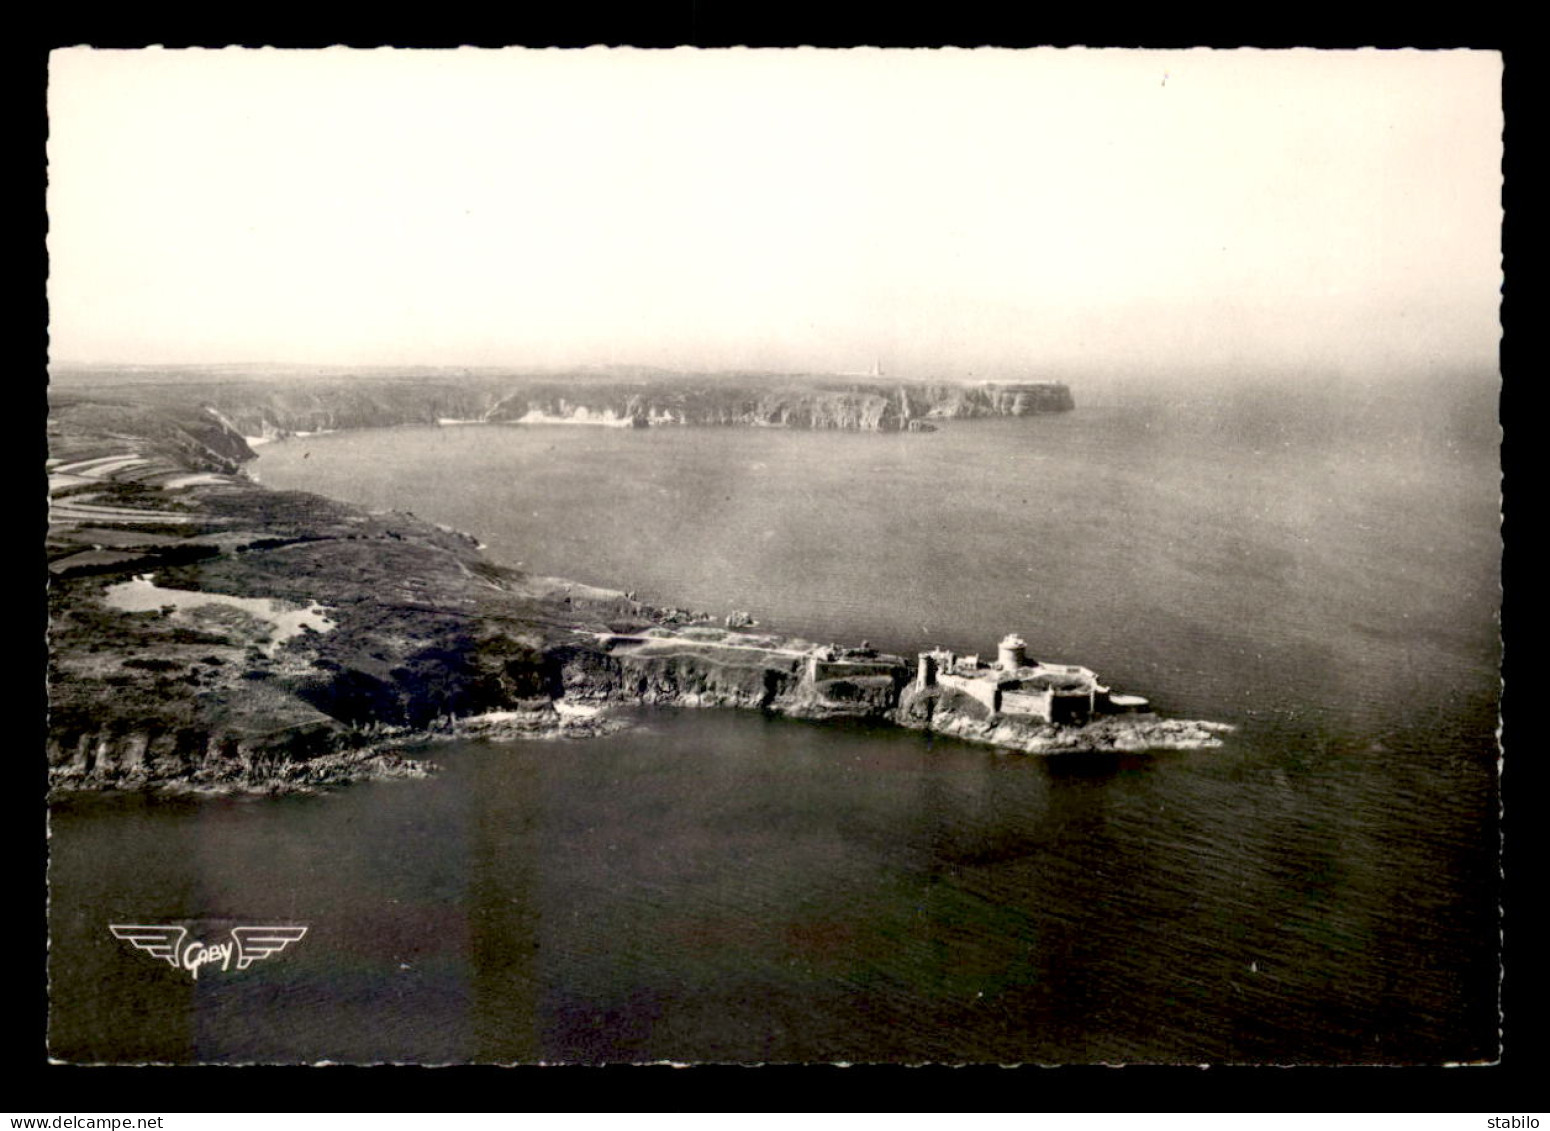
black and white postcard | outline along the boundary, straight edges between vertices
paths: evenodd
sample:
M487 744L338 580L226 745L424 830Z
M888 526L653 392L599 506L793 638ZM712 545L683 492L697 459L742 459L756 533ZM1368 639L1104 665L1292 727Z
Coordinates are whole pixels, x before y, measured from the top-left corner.
M1500 1002L1502 56L1492 51L897 49L110 50L55 50L48 93L49 1057L67 1064L1487 1064L1500 1058Z

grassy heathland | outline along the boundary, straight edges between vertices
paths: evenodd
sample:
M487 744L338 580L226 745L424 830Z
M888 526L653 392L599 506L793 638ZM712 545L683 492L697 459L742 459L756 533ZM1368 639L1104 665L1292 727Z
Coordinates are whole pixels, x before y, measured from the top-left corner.
M367 773L415 772L415 764L380 753L382 738L450 726L450 719L548 702L561 678L556 646L586 647L595 634L651 627L664 616L612 592L526 576L483 559L471 538L402 513L372 514L309 493L269 491L239 475L240 463L252 453L235 432L201 410L69 397L56 400L51 421L49 748L51 775L57 787L162 786L271 789L313 785ZM147 575L179 598L159 607L126 610L113 600L118 586ZM317 607L326 625L285 636L278 613ZM531 725L559 725L563 720L528 711ZM259 598L245 606L222 598Z

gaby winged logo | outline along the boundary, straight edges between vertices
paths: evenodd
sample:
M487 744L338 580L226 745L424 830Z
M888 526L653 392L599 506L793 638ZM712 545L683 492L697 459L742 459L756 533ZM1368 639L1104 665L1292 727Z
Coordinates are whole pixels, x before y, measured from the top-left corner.
M189 972L194 979L198 978L201 967L209 966L224 971L230 970L234 961L237 971L245 970L254 962L277 955L306 934L307 926L241 926L230 928L228 941L208 944L200 940L186 941L190 932L186 927L175 925L127 925L109 924L109 930L116 938L126 941L154 958L168 962L173 968Z

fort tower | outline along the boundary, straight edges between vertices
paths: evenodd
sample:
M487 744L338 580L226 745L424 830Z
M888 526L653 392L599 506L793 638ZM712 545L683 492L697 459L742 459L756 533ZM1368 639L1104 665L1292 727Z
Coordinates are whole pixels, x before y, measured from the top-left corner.
M1021 637L1015 634L1009 634L1000 643L998 651L998 666L1002 671L1011 672L1027 666L1026 643Z

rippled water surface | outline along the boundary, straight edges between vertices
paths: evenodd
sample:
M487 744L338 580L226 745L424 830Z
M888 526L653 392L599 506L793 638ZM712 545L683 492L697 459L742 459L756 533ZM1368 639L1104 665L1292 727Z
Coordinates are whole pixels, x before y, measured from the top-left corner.
M1103 1061L1440 1061L1492 1058L1496 1045L1496 745L1499 485L1491 398L1237 394L1209 400L1153 400L1020 420L951 422L928 436L562 427L404 429L310 437L266 448L256 470L265 483L409 510L477 534L495 557L527 569L635 589L643 599L723 613L744 608L770 627L815 638L988 652L1006 631L1021 632L1038 658L1085 663L1169 713L1238 725L1224 749L1116 758L1027 758L889 729L794 722L732 712L657 712L609 739L437 747L446 772L431 781L366 784L328 797L257 802L93 797L58 806L53 821L54 1051L72 1059ZM186 917L228 923L267 917L311 924L307 938L275 960L196 982L109 937L105 923Z

